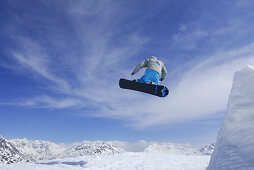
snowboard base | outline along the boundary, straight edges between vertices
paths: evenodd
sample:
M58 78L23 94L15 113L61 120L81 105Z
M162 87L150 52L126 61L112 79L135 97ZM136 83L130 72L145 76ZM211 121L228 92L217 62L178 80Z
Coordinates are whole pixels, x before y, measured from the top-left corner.
M166 97L169 93L169 91L167 87L162 85L149 84L133 81L121 78L119 81L119 84L120 88L126 89L133 90L149 94L154 95L160 97Z

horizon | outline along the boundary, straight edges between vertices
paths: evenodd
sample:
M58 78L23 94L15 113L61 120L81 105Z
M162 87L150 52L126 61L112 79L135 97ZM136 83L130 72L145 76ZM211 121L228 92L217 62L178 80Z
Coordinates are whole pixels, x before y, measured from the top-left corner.
M55 144L64 147L70 148L73 147L77 147L84 144L91 143L95 143L100 144L106 142L125 150L127 152L144 152L146 148L155 144L161 146L166 145L170 145L179 146L196 149L201 148L205 146L212 145L216 143L210 143L197 145L193 145L189 143L183 143L163 142L145 141L143 140L134 142L120 141L112 140L111 142L110 140L108 141L97 140L93 141L86 140L77 142L69 143L57 143L50 141L42 140L38 139L16 138L7 139L3 137L5 139L15 145L16 145L16 140L20 140L25 142L36 142L35 145L39 143L37 142L47 142L50 144L48 145ZM2 137L1 134L0 137Z
M159 2L154 0L128 1L71 1L63 2L58 0L54 1L3 0L0 7L0 57L0 134L7 138L16 138L39 139L56 143L72 143L85 140L92 141L122 141L132 143L143 141L182 143L188 143L195 145L214 143L226 111L228 99L232 85L234 72L248 65L254 65L254 34L253 30L254 25L251 21L254 16L254 2L246 0L238 1L213 1L189 0L177 1L163 0ZM167 86L171 93L165 98L161 98L129 90L120 89L118 85L119 78L136 79L143 75L145 69L140 70L135 76L129 75L138 64L151 56L155 56L165 64L168 74L165 80L161 84Z

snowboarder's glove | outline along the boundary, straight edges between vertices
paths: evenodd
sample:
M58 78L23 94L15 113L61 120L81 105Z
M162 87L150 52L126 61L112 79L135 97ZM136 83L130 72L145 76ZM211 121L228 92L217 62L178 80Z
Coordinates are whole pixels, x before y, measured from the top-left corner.
M161 78L160 77L160 81L163 81L165 79Z
M132 77L135 73L133 72L131 73Z

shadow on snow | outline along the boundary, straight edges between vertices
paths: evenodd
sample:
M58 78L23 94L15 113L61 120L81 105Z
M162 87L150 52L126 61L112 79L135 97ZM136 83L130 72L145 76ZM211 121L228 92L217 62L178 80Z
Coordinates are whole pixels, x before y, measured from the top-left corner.
M76 162L68 161L60 162L62 161L50 161L52 162L39 163L37 164L49 165L64 164L66 165L79 166L83 167L86 163L87 165L87 162L81 161Z

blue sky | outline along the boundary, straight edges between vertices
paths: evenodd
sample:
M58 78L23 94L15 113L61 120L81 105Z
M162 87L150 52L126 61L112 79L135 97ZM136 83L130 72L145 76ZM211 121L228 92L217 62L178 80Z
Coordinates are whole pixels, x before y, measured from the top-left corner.
M118 140L132 142L141 140L200 144L214 142L224 116L231 87L234 72L249 64L254 66L254 21L254 3L250 1L183 0L179 1L162 0L96 1L89 0L85 1L53 1L3 0L0 7L0 134L7 138L24 138L49 140L57 143L62 142L68 143L86 140ZM153 54L164 62L168 71L168 75L163 83L171 90L171 94L166 98L160 98L118 88L118 81L121 77L132 79L142 76L144 69L131 78L130 74L136 65Z

